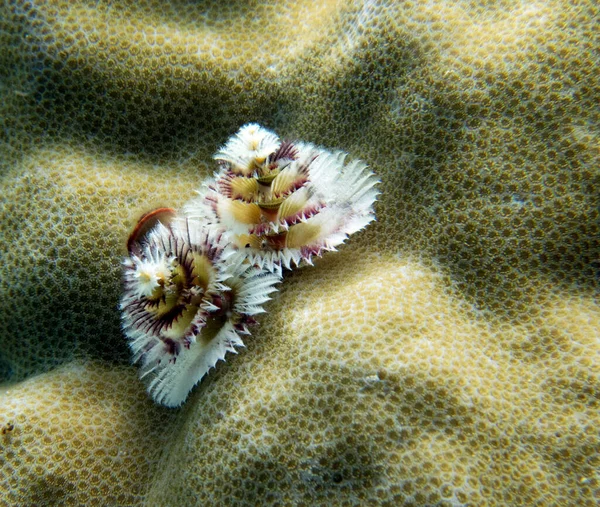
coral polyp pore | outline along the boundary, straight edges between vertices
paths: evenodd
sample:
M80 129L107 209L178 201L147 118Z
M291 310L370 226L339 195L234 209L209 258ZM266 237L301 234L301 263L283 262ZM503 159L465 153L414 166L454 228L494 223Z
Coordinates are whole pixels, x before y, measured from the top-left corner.
M168 406L181 405L194 385L228 352L235 352L235 347L244 346L240 335L249 334L248 325L254 323L254 315L263 312L262 306L269 298L279 278L231 258L232 251L225 244L221 234L205 229L198 221L175 219L167 226L159 222L141 241L133 244L130 255L124 262L125 292L121 302L123 328L128 338L134 361L141 363L141 375L149 379L148 390L154 400Z
M332 152L309 143L282 141L273 133L255 124L249 124L240 129L215 156L220 168L214 179L205 185L200 198L186 207L186 212L190 217L200 218L214 225L229 238L240 254L266 269L279 272L282 265L288 268L303 261L310 263L313 255L321 255L323 251L333 250L351 234L361 229L374 219L373 205L378 194L375 188L378 180L362 161L356 160L346 165L347 154L340 151Z

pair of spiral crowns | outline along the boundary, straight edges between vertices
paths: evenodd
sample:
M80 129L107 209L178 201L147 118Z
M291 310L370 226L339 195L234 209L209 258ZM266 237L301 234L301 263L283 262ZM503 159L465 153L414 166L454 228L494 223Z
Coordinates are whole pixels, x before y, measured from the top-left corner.
M340 151L332 152L308 143L281 141L276 134L255 124L247 124L214 155L220 169L199 191L199 197L185 205L181 216L169 208L161 208L142 217L128 240L129 255L124 262L124 294L121 301L122 323L135 362L141 362L141 376L148 379L148 391L156 402L169 406L179 406L194 386L226 353L244 345L240 335L249 334L249 328L282 277L282 269L312 263L312 258L343 243L349 235L361 229L374 219L373 205L378 195L375 176L359 159L345 165L346 154Z

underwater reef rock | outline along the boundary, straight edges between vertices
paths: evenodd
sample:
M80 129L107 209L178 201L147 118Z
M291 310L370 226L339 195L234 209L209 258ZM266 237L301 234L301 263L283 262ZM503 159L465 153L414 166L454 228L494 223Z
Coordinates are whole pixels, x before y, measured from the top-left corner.
M0 295L0 426L0 495L6 504L251 505L259 503L309 505L595 505L600 494L600 311L598 306L600 149L599 81L596 27L600 14L597 2L443 1L227 2L104 1L14 0L0 5ZM365 162L381 180L376 222L310 268L288 274L241 353L211 371L181 409L168 411L147 401L119 326L120 268L128 233L142 214L159 206L179 208L216 169L210 157L226 139L247 122L257 122L282 136L340 149ZM118 449L136 449L131 460L118 455Z

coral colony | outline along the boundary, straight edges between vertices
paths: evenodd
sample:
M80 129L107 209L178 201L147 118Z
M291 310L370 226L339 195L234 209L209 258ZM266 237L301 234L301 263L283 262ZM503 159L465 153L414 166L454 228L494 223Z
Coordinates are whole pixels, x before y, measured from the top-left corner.
M148 379L148 391L156 402L169 406L179 406L194 386L226 353L244 345L240 335L249 334L248 328L281 279L282 269L312 263L312 258L341 244L351 234L363 228L374 219L373 205L377 197L377 177L359 160L344 165L346 153L328 151L308 143L282 141L273 133L255 124L247 124L215 155L220 170L203 187L196 199L186 205L180 217L172 208L160 208L143 216L128 239L129 256L124 262L124 293L121 303L123 329L128 338L134 361L141 363L141 376Z

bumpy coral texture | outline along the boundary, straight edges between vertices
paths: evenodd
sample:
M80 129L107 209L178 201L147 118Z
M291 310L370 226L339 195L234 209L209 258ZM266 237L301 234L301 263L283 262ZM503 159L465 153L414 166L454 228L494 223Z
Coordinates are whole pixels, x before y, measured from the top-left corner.
M0 6L0 370L3 380L0 417L0 496L9 505L72 503L135 505L252 505L270 503L305 505L595 505L599 494L600 313L598 309L600 128L596 2L535 1L254 1L214 2L12 0ZM257 122L285 137L340 149L366 162L382 180L376 221L333 254L287 276L244 350L211 372L181 409L169 412L147 401L119 328L120 263L129 231L143 213L158 206L180 207L214 169L210 157L243 123Z
M0 453L2 492L2 505L131 505L140 503L144 498L150 481L159 465L162 449L176 433L179 426L175 414L152 403L137 380L135 371L123 366L110 368L94 362L85 364L75 361L46 374L35 376L17 385L4 386L0 394Z

